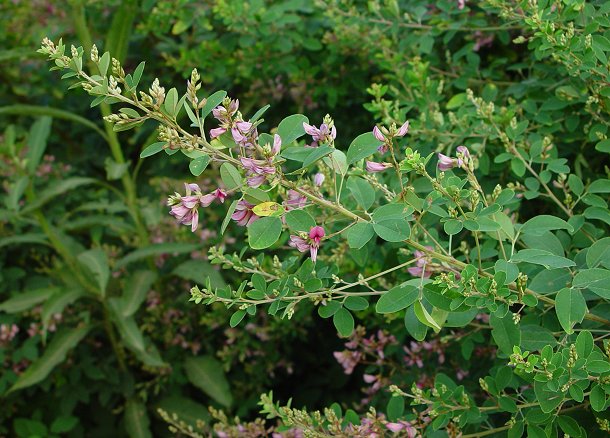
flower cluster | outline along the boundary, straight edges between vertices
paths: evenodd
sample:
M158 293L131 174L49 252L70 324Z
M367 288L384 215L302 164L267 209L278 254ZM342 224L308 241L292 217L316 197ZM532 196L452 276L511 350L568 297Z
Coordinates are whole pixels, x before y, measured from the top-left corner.
M170 214L176 217L179 223L186 225L190 225L193 232L197 229L199 220L199 215L198 211L199 207L208 207L214 200L218 200L223 204L228 194L219 188L208 194L203 195L198 184L190 183L185 183L185 188L186 194L183 196L176 192L175 195L169 197L167 204L171 207Z
M282 142L279 135L275 134L274 139L273 146L266 145L264 148L259 148L264 158L262 159L258 159L241 156L240 161L246 173L248 186L254 188L258 187L266 181L268 176L276 174L276 167L274 163L275 158L280 152Z
M455 158L447 156L441 153L438 153L438 169L442 171L446 171L456 167L465 168L469 164L471 157L468 149L464 146L457 146L457 153Z
M311 146L316 147L320 144L332 144L336 138L337 134L337 131L333 121L328 114L324 119L322 123L319 128L315 126L311 125L307 123L303 123L303 127L306 133L311 136L314 141Z
M306 235L301 236L291 235L289 245L298 249L298 251L303 252L310 251L310 255L313 262L316 262L318 250L322 239L325 235L325 231L323 227L319 226L313 226L310 230Z

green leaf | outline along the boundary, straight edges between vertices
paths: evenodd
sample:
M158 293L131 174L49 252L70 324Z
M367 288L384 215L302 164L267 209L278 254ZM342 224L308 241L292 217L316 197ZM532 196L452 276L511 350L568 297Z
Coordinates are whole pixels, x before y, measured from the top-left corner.
M513 320L510 313L503 318L499 318L493 314L490 317L490 324L492 328L491 334L495 342L504 354L509 355L513 353L513 347L521 345L521 332Z
M369 183L363 179L355 176L352 176L348 178L346 186L350 191L358 203L364 210L368 210L373 204L375 200L375 191Z
M406 311L404 321L405 327L410 335L417 341L421 341L425 339L427 333L428 327L420 322L417 316L416 317L414 306L410 306Z
M303 123L309 123L309 119L305 115L299 114L294 114L283 119L278 125L277 134L282 138L282 146L284 147L290 144L305 134Z
M413 285L402 284L391 289L382 295L378 301L375 309L377 313L383 314L394 313L406 308L415 302L419 296L419 289Z
M460 220L454 219L450 219L444 223L444 231L449 235L454 235L459 233L463 228L463 224Z
M521 348L530 351L539 351L547 345L554 347L558 344L551 331L538 325L523 325L520 330L521 332Z
M253 123L257 121L270 107L269 103L258 110L249 120L249 121Z
M559 322L568 335L573 333L573 328L576 323L581 323L587 312L587 306L584 298L579 290L573 290L568 288L564 288L558 292L555 301L555 309Z
M591 183L587 190L588 193L610 193L610 179L597 179Z
M155 406L155 411L161 409L170 415L170 418L174 416L183 422L197 430L197 425L202 421L206 422L210 420L210 416L207 407L188 398L177 395L169 395L171 396L162 398Z
M344 337L348 337L353 333L355 323L352 314L346 308L341 307L337 311L333 316L333 321L334 325L338 332L340 336Z
M210 161L210 157L208 155L204 155L192 160L189 164L189 169L191 173L195 176L200 176L207 167Z
M58 292L58 288L47 288L21 292L0 304L0 311L8 313L18 313L29 309L45 301Z
M189 280L201 285L205 285L209 279L212 288L218 288L225 287L226 283L224 280L220 271L214 268L214 266L205 260L192 259L181 263L172 271L172 275L175 275L184 279Z
M130 38L132 33L135 17L139 10L138 0L125 0L120 3L119 8L114 12L112 21L107 36L105 47L112 55L122 63L125 59Z
M178 94L176 88L171 88L166 94L165 101L164 99L163 107L165 111L170 117L174 118L176 114L177 104L179 99Z
M368 243L375 233L374 227L371 223L365 222L358 222L346 231L346 235L349 247L355 249L359 249Z
M543 413L548 413L553 412L561 403L563 401L564 397L563 393L551 391L548 388L546 383L538 381L534 381L534 389L536 396L537 401L540 403L540 407ZM542 435L546 437L546 433Z
M230 319L230 327L234 328L235 327L242 321L246 314L246 310L239 310L234 313L233 314Z
M80 177L71 177L73 178L63 179L49 186L41 192L38 195L37 199L27 205L22 209L22 213L26 213L38 209L56 197L69 191L73 191L77 188L84 185L96 183L98 181L92 178Z
M33 174L40 163L41 160L47 145L47 140L50 133L52 118L48 116L42 116L33 124L28 135L27 142L27 167L29 174Z
M224 99L227 95L226 91L220 90L207 97L205 105L201 108L201 120L205 119L212 111L216 107L221 104Z
M376 234L384 240L391 242L401 242L409 238L411 230L408 222L405 219L392 218L373 223L373 228Z
M291 210L285 214L285 220L288 227L296 231L308 231L316 225L314 218L307 212L304 210L298 209L296 210Z
M324 318L328 318L334 315L338 310L342 308L342 304L338 301L327 301L325 305L320 305L318 308L318 313L320 317Z
M228 209L224 219L221 226L221 235L223 235L231 219L231 217L234 213L239 202L239 200L234 200L230 205Z
M386 410L386 412L390 421L395 421L399 419L403 415L405 407L404 398L401 396L394 396L390 398Z
M313 164L319 160L331 154L335 149L327 145L323 145L316 148L310 148L310 153L305 157L303 161L302 168L305 168Z
M421 301L416 301L413 307L416 316L419 321L423 324L429 327L433 328L434 331L438 333L441 329L441 327L436 320L431 316L427 310L423 305Z
M610 237L605 237L595 242L588 250L586 256L586 263L589 268L595 268L601 265L603 267L610 269Z
M150 423L145 405L142 402L135 398L130 398L126 403L125 407L124 418L126 431L131 438L145 438L152 437L150 429Z
M145 300L153 284L157 278L157 273L150 271L145 270L141 271L137 271L128 278L121 299L121 312L124 317L127 317L135 314Z
M523 234L541 235L548 231L564 229L571 233L573 231L573 227L565 221L557 217L548 215L540 215L529 220L520 228L519 232Z
M610 300L610 270L598 268L594 268L592 269L586 269L578 272L573 279L572 286L579 289L588 289L606 300Z
M376 152L378 148L382 143L376 139L372 132L367 132L356 137L349 146L346 156L348 166L371 155Z
M188 380L194 385L220 404L228 408L233 404L233 398L229 384L224 373L221 363L211 356L202 356L189 358L184 363L184 367Z
M12 386L8 392L11 392L38 384L46 378L56 366L62 363L65 359L69 351L75 347L87 334L91 327L84 325L80 327L71 329L65 328L61 329L56 333L41 357L31 364Z
M65 307L75 302L86 295L82 289L69 289L67 290L60 290L56 293L50 296L49 299L44 302L41 314L41 319L43 323L43 328L45 335L52 318L55 314L62 313Z
M350 310L355 311L359 311L364 310L369 307L369 303L366 298L359 296L348 296L344 302L344 307Z
M576 346L576 350L578 354L579 358L587 359L593 350L594 344L594 340L592 335L590 331L582 330L578 335L575 344Z
M160 244L154 244L140 248L128 254L124 257L116 262L115 267L117 270L133 262L153 256L168 254L172 255L177 254L188 253L202 248L202 244L178 243L162 243Z
M348 168L346 156L341 150L334 149L330 156L323 158L324 163L334 170L333 171L342 175L346 175Z
M519 263L523 262L541 265L548 269L555 269L576 266L575 262L564 257L558 256L546 250L534 249L524 249L513 255L510 262Z
M140 154L140 158L145 158L153 155L163 150L167 144L166 142L156 142L146 147Z
M282 223L280 219L275 217L264 217L257 220L248 226L248 239L250 247L258 250L267 248L274 244L280 237L282 230Z
M105 252L101 249L97 248L86 251L78 255L77 259L80 265L82 266L92 274L96 285L102 297L105 295L107 285L110 275L110 269L108 263L108 258Z
M601 412L605 409L606 401L606 395L604 390L601 385L596 385L592 387L589 397L589 399L592 409L597 412Z
M238 170L231 163L226 162L221 165L220 170L220 175L223 182L228 190L232 190L242 185L242 177Z

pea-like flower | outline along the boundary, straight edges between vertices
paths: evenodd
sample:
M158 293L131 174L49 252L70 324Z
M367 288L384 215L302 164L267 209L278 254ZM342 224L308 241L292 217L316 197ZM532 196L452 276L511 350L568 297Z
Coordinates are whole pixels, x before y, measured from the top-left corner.
M337 131L335 126L329 127L327 123L322 123L319 128L315 126L308 124L304 122L303 127L306 133L312 136L314 141L320 143L331 143L336 139Z
M375 173L382 172L391 167L392 167L392 164L384 162L382 163L370 161L366 161L366 165L365 166L367 171L371 173Z
M317 258L318 249L319 249L322 239L325 235L325 231L323 227L319 226L312 227L307 235L303 234L302 236L291 235L289 245L296 248L299 252L305 252L309 250L312 261L315 262Z
M241 163L246 172L248 186L255 188L263 184L266 180L267 175L272 175L276 173L276 168L273 162L274 162L275 156L280 152L281 146L281 140L280 136L276 134L274 137L274 143L272 147L267 146L263 151L265 155L265 159L259 159L244 157L239 158Z
M325 175L321 173L316 173L313 178L313 183L314 181L315 186L319 187L323 184L325 179Z
M252 211L254 205L250 203L243 199L241 199L238 203L234 212L231 217L238 225L243 226L248 226L260 218Z
M216 128L210 130L210 138L215 138L223 134L232 128L233 122L233 116L236 114L239 107L239 100L233 100L226 98L223 102L223 104L216 107L211 111L213 115L220 123L220 127Z
M185 183L185 190L186 194L183 196L178 193L168 198L168 206L171 206L170 214L175 217L179 223L186 225L190 225L193 232L197 229L199 220L198 207L207 207L216 199L223 203L227 196L225 192L218 188L214 192L203 195L199 186L193 183Z
M423 278L428 278L431 276L432 272L430 264L431 264L431 260L425 252L417 250L414 250L414 256L416 261L415 266L412 266L407 269L410 274L416 277L421 277L423 273ZM433 250L433 248L429 246L426 246L427 249Z
M391 139L397 137L404 137L408 133L409 127L409 121L405 121L401 127L397 129L394 123L389 129L384 127L380 128L376 126L373 129L373 134L377 140L384 143L378 147L378 151L383 154L383 153L387 152L391 143Z
M450 157L445 155L441 153L438 153L438 169L442 171L446 171L456 167L467 168L468 164L470 163L471 157L469 150L463 145L456 148L457 154L456 158Z

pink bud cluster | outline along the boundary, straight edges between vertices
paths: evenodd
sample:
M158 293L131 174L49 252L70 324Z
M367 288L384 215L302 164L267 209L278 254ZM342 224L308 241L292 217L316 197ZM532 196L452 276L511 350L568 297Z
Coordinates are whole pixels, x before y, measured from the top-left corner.
M400 128L396 129L394 125L388 129L384 127L380 128L376 126L373 129L373 134L378 141L382 142L382 146L379 146L378 151L382 154L386 153L389 149L391 144L392 144L393 138L402 138L408 133L409 127L409 121L405 121ZM366 161L365 165L367 172L374 173L382 172L392 167L392 164L387 162L382 162Z

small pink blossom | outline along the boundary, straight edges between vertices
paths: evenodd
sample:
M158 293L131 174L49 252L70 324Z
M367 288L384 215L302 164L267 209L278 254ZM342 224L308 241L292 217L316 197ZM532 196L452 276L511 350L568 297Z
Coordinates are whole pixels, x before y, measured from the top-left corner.
M288 199L284 203L285 210L288 211L296 209L301 209L307 205L307 198L303 195L295 190L290 189L287 193Z
M416 277L421 277L423 273L423 278L429 278L432 272L429 266L430 262L429 258L426 253L417 250L413 252L416 260L415 266L410 266L407 270L410 274ZM429 246L425 247L433 251L433 248Z
M458 5L458 9L461 10L463 10L465 6L465 0L457 0Z
M238 203L236 207L235 212L232 214L231 218L236 221L238 225L243 226L248 226L260 218L251 209L255 206L242 198Z
M409 127L409 121L405 121L403 124L396 133L395 136L398 137L403 137L408 133Z
M333 142L336 138L337 133L336 128L334 125L330 128L325 122L318 128L316 126L310 125L304 122L303 127L306 133L312 136L313 140L316 142L325 143L329 143Z
M320 173L316 173L313 178L313 180L314 184L318 187L322 186L323 182L324 182L325 178L324 174Z
M213 139L223 134L228 130L225 128L219 127L221 128L215 128L210 130L210 138Z
M198 207L208 207L214 200L219 199L222 203L228 195L220 189L216 189L213 193L202 195L200 187L196 184L189 184L185 183L185 189L186 193L184 197L178 193L168 198L168 205L171 207L170 214L175 217L179 223L186 225L190 225L193 232L197 229L199 220Z
M454 159L441 153L438 153L438 169L442 171L447 171L457 166L457 160Z
M373 134L377 140L378 140L385 143L386 139L379 128L376 125L373 129Z
M310 256L313 262L316 262L318 250L320 246L322 238L325 236L325 231L323 227L319 226L314 226L316 227L312 227L307 235L307 237L303 237L295 235L291 235L289 245L295 248L300 252L310 251Z
M386 162L382 162L382 163L370 161L366 161L365 167L368 172L373 173L383 172L384 171L393 166L392 165L392 164Z

